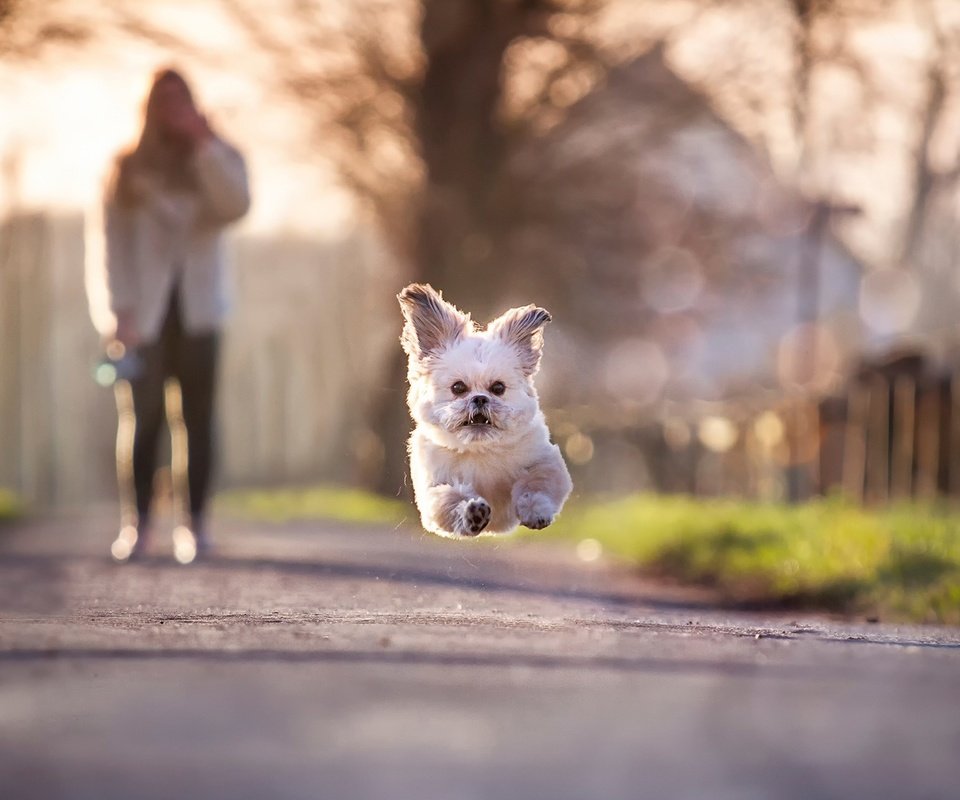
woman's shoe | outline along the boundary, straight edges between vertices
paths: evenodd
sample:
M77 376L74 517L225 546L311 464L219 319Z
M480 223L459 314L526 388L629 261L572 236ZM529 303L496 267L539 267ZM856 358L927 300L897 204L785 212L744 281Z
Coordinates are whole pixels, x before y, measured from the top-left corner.
M148 539L145 529L139 529L133 525L125 525L121 529L117 537L111 545L110 552L115 561L122 563L139 560L146 554Z
M211 537L204 528L191 529L184 525L179 525L173 532L174 557L180 564L188 564L198 559L206 558L212 555L214 551L214 545Z

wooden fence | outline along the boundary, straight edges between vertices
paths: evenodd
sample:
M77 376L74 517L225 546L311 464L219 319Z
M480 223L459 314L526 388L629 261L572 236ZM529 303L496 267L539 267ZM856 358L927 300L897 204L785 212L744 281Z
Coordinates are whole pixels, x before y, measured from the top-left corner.
M841 491L852 499L874 503L910 499L930 500L936 497L960 497L960 374L951 369L936 365L918 352L894 354L884 360L863 363L848 382L843 392L819 403L820 474L819 489L823 492Z
M732 496L763 501L802 501L816 496L841 495L854 502L874 505L909 500L929 501L960 498L960 373L912 351L857 365L844 385L829 396L785 397L773 407L752 407L749 402L713 404L709 412L644 422L636 426L603 427L573 424L574 442L589 439L590 460L577 464L577 446L566 446L577 487L584 491L620 492L640 489L703 496Z

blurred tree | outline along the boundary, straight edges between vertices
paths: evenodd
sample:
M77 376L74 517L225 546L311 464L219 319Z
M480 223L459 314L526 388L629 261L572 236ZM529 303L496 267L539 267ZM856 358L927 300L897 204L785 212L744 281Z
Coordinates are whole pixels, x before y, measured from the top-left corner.
M627 318L646 319L642 303L622 303L636 294L636 265L662 242L666 230L700 259L710 281L725 276L741 284L747 276L728 274L737 259L729 243L751 227L713 210L690 209L675 218L685 200L649 170L638 174L629 167L699 115L708 102L667 77L641 81L640 90L623 89L620 99L655 105L664 117L654 126L634 126L632 142L615 132L572 154L556 136L552 159L542 144L617 67L636 57L660 37L671 47L718 14L743 15L748 4L682 3L672 26L641 33L632 50L608 46L597 27L626 6L613 0L397 0L338 5L315 0L289 0L266 17L251 0L221 0L261 52L269 53L278 82L311 109L317 137L349 186L369 205L410 279L432 282L483 319L511 288L535 292L540 302L566 303L565 318L610 334ZM794 30L792 87L780 89L792 101L797 184L806 183L821 152L807 144L823 137L811 88L815 72L829 63L851 71L865 84L869 76L849 45L849 28L865 4L793 0L755 13L755 26L778 14L781 26ZM387 456L380 488L393 492L400 486L403 444L409 426L402 401L403 366L399 351L380 398L377 428ZM702 77L705 92L731 96L748 127L751 104L771 102L741 69L758 27L745 27L743 48L726 54L726 68ZM635 19L667 8L665 0L643 0L630 6ZM818 275L801 276L801 296L818 290ZM834 187L807 185L811 201L829 196Z
M508 161L516 142L537 125L531 118L508 121L505 114L505 86L512 47L521 40L555 44L554 61L536 95L540 109L556 115L561 109L557 88L586 66L595 71L603 64L602 52L586 37L590 22L606 4L604 0L385 0L335 6L327 2L294 0L274 9L268 20L250 0L221 0L259 48L271 56L281 87L306 102L314 118L317 140L326 149L346 182L371 207L396 254L408 265L410 279L434 281L454 295L466 294L475 308L493 301L495 289L485 268L511 220L504 214L504 198L510 195Z
M334 7L330 3L293 0L273 9L268 20L251 0L221 0L260 50L271 55L281 87L303 101L313 115L317 140L338 167L344 180L372 211L409 279L432 283L482 317L502 298L503 243L508 241L516 205L509 201L517 189L508 165L517 143L537 126L532 114L509 125L505 118L505 78L512 49L518 41L549 41L554 48L552 65L542 77L535 103L555 116L575 98L567 88L565 104L557 88L585 69L596 73L603 62L601 53L583 34L605 3L601 0L383 0ZM409 426L403 400L404 366L399 348L379 404L377 427L386 452L380 489L396 492L402 484L404 442Z
M0 57L32 57L38 55L46 46L60 44L75 44L85 40L91 35L86 26L79 22L69 21L69 14L63 14L64 4L61 0L48 0L44 3L28 0L0 0Z
M918 4L918 16L929 34L932 45L930 59L926 62L919 131L913 157L912 182L912 201L903 236L900 257L902 263L908 263L918 257L925 224L930 218L930 206L942 189L950 190L960 177L960 153L953 152L945 157L936 152L936 137L942 136L944 126L949 124L950 102L960 90L957 84L960 79L960 28L955 26L952 30L945 25L934 0L924 0Z

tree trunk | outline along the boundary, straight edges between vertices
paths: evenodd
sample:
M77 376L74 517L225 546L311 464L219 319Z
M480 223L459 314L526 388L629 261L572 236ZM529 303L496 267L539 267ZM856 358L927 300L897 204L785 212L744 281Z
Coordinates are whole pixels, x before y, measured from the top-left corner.
M522 4L490 0L426 0L421 35L427 60L417 110L417 130L426 176L420 216L416 265L418 276L481 316L492 311L497 284L495 253L504 231L496 199L504 171L506 140L496 117L502 90L501 75L504 56L510 43L522 32L530 11Z
M490 0L425 0L421 31L426 66L416 108L416 126L425 172L413 265L415 280L429 283L482 319L493 311L499 281L494 254L504 230L496 199L503 172L506 144L496 116L501 94L502 63L509 43L521 32L531 11L526 5ZM406 443L412 424L405 406L406 368L404 357L398 345L376 417L376 427L384 448L384 467L377 489L384 494L408 494Z

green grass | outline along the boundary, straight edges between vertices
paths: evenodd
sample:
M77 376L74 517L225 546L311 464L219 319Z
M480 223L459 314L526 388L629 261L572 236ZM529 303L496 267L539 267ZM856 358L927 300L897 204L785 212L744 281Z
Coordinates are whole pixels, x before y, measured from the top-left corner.
M616 500L571 502L559 522L545 531L525 534L536 539L598 540L605 551L647 571L691 584L713 586L727 602L786 607L799 607L860 614L894 620L960 624L960 513L934 507L907 506L882 510L865 509L829 499L796 506L762 505L729 500L696 500L691 498L641 495ZM395 526L404 521L417 525L416 511L404 500L385 498L362 490L328 487L319 488L231 491L218 498L218 507L227 513L262 520L324 519Z
M758 505L734 501L705 501L682 497L636 496L619 500L572 505L549 535L574 540L595 539L609 552L647 569L685 582L714 587L730 602L806 607L879 616L889 619L960 624L960 514L930 507L907 506L885 510L868 510L830 500L795 506Z
M20 504L15 494L10 490L0 487L0 522L13 519L19 516L22 512Z
M290 489L237 490L221 494L217 499L217 507L224 512L247 518L278 522L300 519L323 519L357 523L395 525L412 516L410 506L405 501L383 497L363 490L330 486Z

